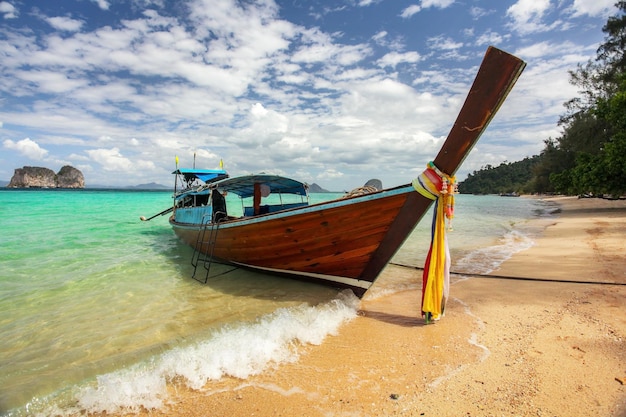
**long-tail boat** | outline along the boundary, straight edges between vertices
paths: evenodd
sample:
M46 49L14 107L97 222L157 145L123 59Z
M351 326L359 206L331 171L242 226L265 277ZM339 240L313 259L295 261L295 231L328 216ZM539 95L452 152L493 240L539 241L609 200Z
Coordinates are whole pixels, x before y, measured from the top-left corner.
M176 235L196 249L191 264L204 266L207 270L214 261L351 289L359 298L367 291L434 201L417 191L412 183L388 189L376 190L321 203L309 204L306 184L279 176L262 174L230 178L224 170L177 169L174 173L190 187L175 193L174 206L154 216L173 212L169 221ZM494 116L525 67L525 63L518 58L494 47L489 47L464 104L444 144L433 162L438 171L453 175ZM243 205L235 216L226 204L225 194L240 196ZM287 195L298 196L300 201L284 201Z

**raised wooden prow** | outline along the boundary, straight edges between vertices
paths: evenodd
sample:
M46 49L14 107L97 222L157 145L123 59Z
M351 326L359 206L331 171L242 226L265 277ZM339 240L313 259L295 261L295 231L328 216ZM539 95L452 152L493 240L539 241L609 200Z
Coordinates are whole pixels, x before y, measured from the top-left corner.
M434 161L435 165L441 170L452 176L456 171L486 128L498 110L524 69L526 64L520 59L494 47L489 47L464 104L441 149Z
M493 47L488 47L475 79L464 104L446 140L434 161L435 165L442 171L450 175L454 174L486 128L505 99L524 69L526 64L519 58ZM432 201L416 192L408 195L408 201L398 215L363 273L362 278L371 281L376 278L428 209Z

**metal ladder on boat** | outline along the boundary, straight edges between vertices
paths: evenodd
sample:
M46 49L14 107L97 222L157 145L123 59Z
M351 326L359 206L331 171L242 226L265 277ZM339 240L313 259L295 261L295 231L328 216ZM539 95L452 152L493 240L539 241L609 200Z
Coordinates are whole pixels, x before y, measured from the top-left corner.
M213 256L216 244L216 239L220 224L220 219L216 222L211 221L214 216L208 215L204 215L202 221L202 226L200 231L199 231L197 240L191 260L191 264L194 268L192 278L202 283L206 284L208 280L212 262L213 264ZM205 270L205 274L204 281L197 277L196 278L197 271L199 265L203 266ZM206 253L201 250L204 246L208 247Z

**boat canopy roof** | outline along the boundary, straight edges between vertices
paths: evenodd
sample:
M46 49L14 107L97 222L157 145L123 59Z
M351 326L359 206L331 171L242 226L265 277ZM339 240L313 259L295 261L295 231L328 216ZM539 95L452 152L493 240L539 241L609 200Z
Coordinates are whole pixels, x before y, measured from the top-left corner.
M195 169L180 168L176 170L171 174L183 175L187 182L192 181L198 179L206 183L209 183L227 178L228 178L228 173L224 170Z
M308 185L299 181L277 175L267 174L256 174L254 175L249 175L224 179L213 183L211 187L216 187L222 191L227 191L236 194L242 198L252 197L254 194L254 187L255 183L267 186L272 193L292 194L306 196L307 194Z

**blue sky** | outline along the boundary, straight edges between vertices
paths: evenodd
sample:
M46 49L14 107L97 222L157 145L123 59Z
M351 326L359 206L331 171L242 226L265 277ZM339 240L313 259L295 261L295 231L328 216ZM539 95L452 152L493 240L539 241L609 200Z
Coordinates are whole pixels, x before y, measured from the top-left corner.
M459 180L484 165L516 161L541 152L545 138L560 136L557 120L564 111L563 103L578 93L568 82L568 71L594 57L608 16L616 14L615 0L277 0L243 1L219 0L0 0L0 180L10 180L14 169L27 165L59 169L68 163L84 171L87 186L100 184L120 186L151 182L171 184L176 154L182 167L191 167L196 153L196 168L217 168L221 158L231 175L264 172L283 174L333 190L349 190L377 177L388 187L410 182L437 153L454 121L488 45L495 46L523 58L529 64L512 93L458 173Z

